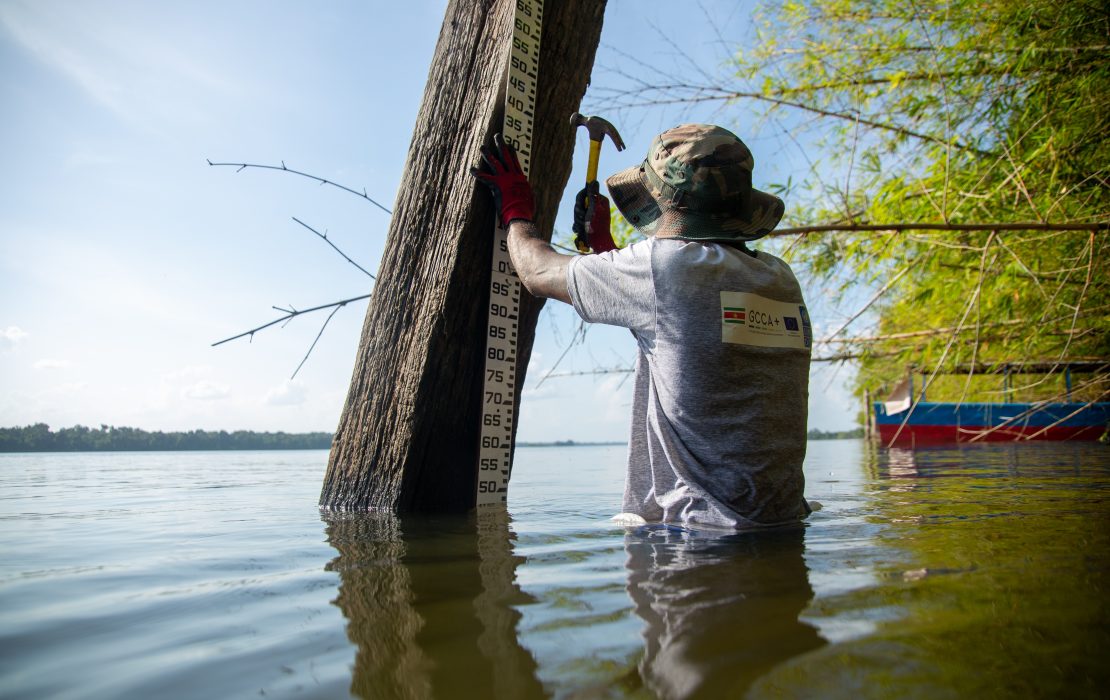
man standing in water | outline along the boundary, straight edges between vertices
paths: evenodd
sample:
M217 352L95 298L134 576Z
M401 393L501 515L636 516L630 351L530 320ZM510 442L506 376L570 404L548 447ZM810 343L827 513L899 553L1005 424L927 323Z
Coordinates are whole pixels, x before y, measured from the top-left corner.
M745 144L732 133L718 126L692 124L669 129L654 140L643 163L609 177L607 187L622 215L648 238L629 247L587 256L563 256L541 239L533 225L533 194L511 148L496 138L495 149L483 148L484 169L472 173L491 189L508 236L509 253L520 279L533 295L569 302L585 321L629 328L639 345L623 511L646 521L735 528L779 526L797 521L809 512L803 497L811 326L798 282L787 264L775 256L747 249L746 243L767 235L780 221L785 207L779 198L752 188L753 157ZM591 245L603 251L609 238L609 200L593 191L586 206L575 209L575 228L589 226Z

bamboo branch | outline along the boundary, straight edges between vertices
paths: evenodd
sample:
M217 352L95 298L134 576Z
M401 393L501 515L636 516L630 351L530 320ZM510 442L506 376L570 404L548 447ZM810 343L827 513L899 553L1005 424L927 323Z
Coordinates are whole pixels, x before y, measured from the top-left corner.
M945 327L943 328L929 329L888 334L877 336L860 336L845 338L832 338L820 339L816 343L833 343L842 344L869 343L945 334L960 330L955 327ZM1013 319L1011 320L981 324L983 328L1017 325L1028 323L1023 319Z
M900 222L877 224L835 224L794 227L779 229L771 232L767 237L832 232L894 232L917 231L1088 231L1093 232L1110 231L1110 221L1102 222L1055 224L1038 222L983 223L961 224L922 222L918 223Z
M908 265L884 284L872 297L869 301L835 331L826 338L824 342L830 341L842 332L853 322L857 319L898 281L903 276L913 267Z
M1031 271L1026 266L1025 271L1039 281L1055 282L1066 273L1086 269L1084 266L1067 270L1062 270L1043 272L1045 271ZM943 262L938 265L943 268L959 270L976 270L977 266ZM1082 282L1076 281L1070 283L1079 284Z
M1084 250L1088 255L1087 273L1085 279L1084 285L1077 300L1071 322L1071 326L1074 330L1080 308L1090 285L1095 251L1095 233L1091 232ZM1047 318L1057 298L1062 291L1070 276L1070 272L1060 283L1050 299L1045 305L1045 311L1042 315L1041 320ZM1067 353L1073 338L1069 336L1066 341L1060 353L1059 358L1063 358ZM1026 388L1034 387L1045 381L1043 379L1032 383ZM1067 306L1066 302L1061 302L1061 306Z
M942 46L936 47L923 45L917 46L891 47L885 46L841 46L793 48L785 48L767 52L768 56L792 55L804 53L816 54L821 53L896 53L945 52L975 54L993 54L1050 52L1071 53L1079 53L1087 51L1103 52L1110 49L1110 45L1098 45L1067 47L1049 47L1027 46L1019 48Z
M923 243L935 247L939 247L946 248L950 250L959 250L971 252L978 254L982 252L982 247L960 243L955 243L944 237L928 235L918 235L907 233L906 238L909 242Z
M995 432L1025 419L1044 409L1047 405L1057 402L1066 397L1066 391L1044 400L1032 403L1029 408L1014 416L1004 420L992 427L975 435L969 442L976 442ZM1109 379L1105 376L1100 375L1073 388L1072 392L1083 390L1094 385L1103 383Z
M1090 251L1085 281L1075 305L1075 309L1071 321L1071 329L1074 330L1076 325L1083 302L1090 287L1093 273L1095 253L1095 233L1091 231L1088 246ZM1060 359L1065 356L1070 346L1071 337L1065 343L1065 345L1060 354Z
M1048 295L1041 284L1037 276L1019 255L1010 248L1005 242L1001 236L997 236L998 244L1016 261L1020 268L1033 282L1041 296L1047 299Z
M815 363L819 362L821 363L842 362L859 359L866 357L888 356L900 354L903 351L892 351L872 353L870 352L859 352L845 353L829 356L812 357L811 362Z
M937 375L959 333L963 330L964 324L972 308L972 304L977 302L982 290L983 281L987 265L987 256L992 242L996 236L996 232L992 231L982 249L979 278L974 294L966 306L955 333L951 336L938 361L930 374L923 383L921 395L925 394ZM917 406L922 401L919 395L910 407L887 447L894 444L907 424ZM996 252L993 262L998 257Z
M900 355L909 351L921 351L929 347L928 343L920 343L891 349L877 350L869 347L870 343L865 341L852 344L856 346L841 353L829 356L811 358L813 362L833 362L867 358L890 357ZM1095 329L1086 328L1054 331L1047 331L1043 334L1050 337L1068 337L1072 339L1085 337L1096 333ZM970 346L975 353L980 342L987 342L1001 340L1008 340L1008 336L991 334L982 336L978 335L974 338L960 339L961 346ZM842 342L850 343L851 339L838 340L828 343L833 344ZM947 332L959 331L963 329L949 328ZM930 333L930 335L941 335L941 333ZM1001 360L999 364L1007 364ZM1032 388L1034 384L1024 388ZM983 324L984 328L989 324Z
M364 199L388 214L392 214L391 210L369 197L365 190L360 192L344 185L304 172L288 168L282 160L281 166L277 166L261 164L221 162L213 162L209 159L206 159L209 165L215 167L224 166L238 168L236 172L240 172L247 168L253 168L274 170L286 172L297 175L316 181L321 185L329 185L345 191Z
M1052 428L1055 427L1086 410L1096 403L1110 394L1110 391L1103 391L1099 396L1083 405L1062 418L1034 433L1023 437L1026 440L1031 440L1045 433Z
M940 69L940 63L937 59L937 53L934 49L928 57L938 72L945 117L945 133L944 182L940 212L941 217L945 222L949 221L948 202L950 178L951 174L951 152L954 141L952 136L951 109L949 101L949 91L946 79ZM916 3L911 0L910 4L913 8L913 16L912 20L918 22L928 44L935 47L927 22L923 19Z
M1063 369L1069 369L1074 373L1101 373L1110 372L1110 360L1103 358L1077 356L1064 361L1056 360L1035 360L1009 361L1003 360L992 362L985 361L975 364L961 363L952 368L952 374L964 372L976 372L983 375L996 375L1008 373L1013 375L1032 374L1050 374L1057 373Z

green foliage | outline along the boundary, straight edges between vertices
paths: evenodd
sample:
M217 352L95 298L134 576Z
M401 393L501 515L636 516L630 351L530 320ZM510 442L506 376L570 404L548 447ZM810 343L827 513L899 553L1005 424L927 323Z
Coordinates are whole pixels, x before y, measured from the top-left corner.
M616 207L611 207L610 218L611 235L618 248L624 248L644 239L644 235L624 219ZM573 232L557 233L553 235L552 243L567 252L576 252L574 241L575 236Z
M850 430L842 431L824 431L817 429L810 429L807 434L807 440L813 440L851 439L856 439L864 437L864 431L862 427Z
M611 211L611 232L614 242L618 248L624 248L644 239L644 235L629 223L624 218L614 206Z
M230 432L225 431L151 432L133 428L102 425L92 429L80 425L51 431L48 425L41 423L24 427L0 428L0 452L134 451L243 450L327 449L331 446L332 435L320 432L298 434L243 431Z
M1110 6L1098 1L941 0L907 3L890 0L833 0L829 2L768 3L759 16L759 39L735 57L736 76L760 87L766 118L786 110L819 116L818 154L822 166L795 185L786 225L935 223L942 224L1081 224L1110 222L1110 29ZM839 335L823 354L860 360L858 390L884 391L912 365L942 374L967 364L1110 357L1110 277L1107 273L1108 232L1093 228L1077 231L1041 230L854 232L813 234L780 245L813 287L859 307L861 287L878 293L863 319L874 321L872 331ZM999 398L1000 379L962 377L937 380L929 391L936 400ZM1053 398L1062 392L1058 376L1030 379L1021 391L1031 398ZM1110 376L1083 378L1076 396L1090 400L1107 397Z

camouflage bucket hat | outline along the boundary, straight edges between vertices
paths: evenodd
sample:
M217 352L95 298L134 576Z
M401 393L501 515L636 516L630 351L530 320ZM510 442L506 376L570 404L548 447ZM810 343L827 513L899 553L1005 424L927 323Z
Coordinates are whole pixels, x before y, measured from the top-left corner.
M784 204L778 197L752 188L753 157L747 146L731 132L718 126L686 123L656 136L642 164L614 174L606 181L611 199L628 221L647 235L698 241L751 241L765 236L777 226L784 212Z

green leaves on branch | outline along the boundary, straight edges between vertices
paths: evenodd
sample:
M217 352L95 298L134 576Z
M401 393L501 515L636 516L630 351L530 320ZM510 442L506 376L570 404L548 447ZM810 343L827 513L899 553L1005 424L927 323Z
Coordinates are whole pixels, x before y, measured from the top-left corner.
M760 13L755 48L736 53L734 78L760 87L764 98L747 103L769 121L785 117L783 99L822 119L803 123L814 135L792 134L800 142L820 143L819 153L807 146L807 156L823 164L804 176L788 209L789 225L938 223L945 224L1077 224L1110 221L1110 77L1110 10L1101 2L938 1L915 2L836 0L829 2L768 3ZM781 246L809 278L809 287L823 290L850 306L870 297L862 288L883 292L861 319L873 328L825 345L828 355L860 359L859 386L879 391L904 375L906 364L944 371L972 361L987 364L1030 359L1057 361L1110 356L1110 280L1106 230L993 230L944 232L889 231L810 235ZM1002 380L959 378L938 379L930 398L997 398ZM1025 398L1052 398L1061 393L1059 377L1029 379ZM1106 397L1110 377L1094 377L1079 394L1093 400ZM894 286L886 282L905 272Z

